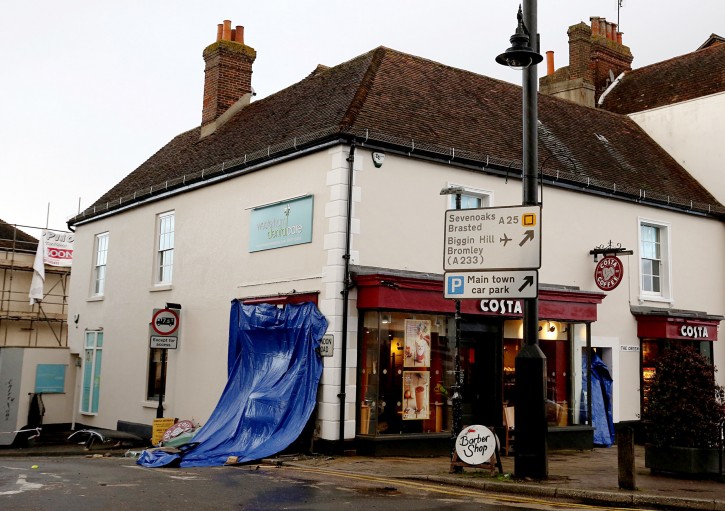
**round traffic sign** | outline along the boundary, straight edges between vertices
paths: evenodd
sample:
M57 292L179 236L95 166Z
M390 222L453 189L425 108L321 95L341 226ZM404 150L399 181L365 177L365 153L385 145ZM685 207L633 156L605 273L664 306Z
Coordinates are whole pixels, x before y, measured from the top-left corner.
M160 309L153 314L151 326L156 333L161 336L168 336L173 334L178 329L179 323L178 313L170 309Z

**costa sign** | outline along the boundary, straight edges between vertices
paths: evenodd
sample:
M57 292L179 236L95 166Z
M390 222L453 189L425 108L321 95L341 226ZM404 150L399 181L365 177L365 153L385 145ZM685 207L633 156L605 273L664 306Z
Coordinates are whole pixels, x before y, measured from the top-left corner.
M680 336L685 337L699 339L709 339L708 329L706 326L702 326L682 325L679 330Z
M595 269L594 278L597 287L604 291L610 291L616 288L622 280L624 271L623 270L622 261L615 256L607 256L600 260Z

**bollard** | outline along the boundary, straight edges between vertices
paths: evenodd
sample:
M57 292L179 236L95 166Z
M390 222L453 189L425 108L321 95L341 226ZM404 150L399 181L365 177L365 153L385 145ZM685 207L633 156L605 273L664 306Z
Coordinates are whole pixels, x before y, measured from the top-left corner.
M617 437L618 459L618 479L619 489L630 490L636 490L635 471L634 438L634 432L632 427L623 427L618 432Z

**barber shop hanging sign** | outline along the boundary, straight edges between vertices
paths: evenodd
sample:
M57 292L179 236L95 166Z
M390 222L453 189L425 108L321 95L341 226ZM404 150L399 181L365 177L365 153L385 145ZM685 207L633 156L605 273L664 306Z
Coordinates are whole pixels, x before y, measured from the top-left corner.
M622 262L620 259L615 256L606 256L599 261L595 269L594 278L596 284L602 291L610 291L616 288L622 280L624 272Z

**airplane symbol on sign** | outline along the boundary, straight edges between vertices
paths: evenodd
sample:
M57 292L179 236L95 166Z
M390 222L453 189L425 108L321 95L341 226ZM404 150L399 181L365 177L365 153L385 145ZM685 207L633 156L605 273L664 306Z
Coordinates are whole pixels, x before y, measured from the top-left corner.
M509 238L506 233L504 233L504 237L499 240L504 243L503 244L505 247L506 245L509 241L512 241L512 238Z

